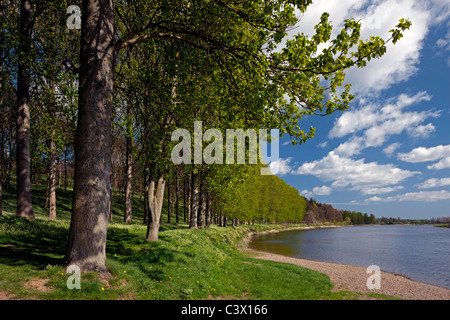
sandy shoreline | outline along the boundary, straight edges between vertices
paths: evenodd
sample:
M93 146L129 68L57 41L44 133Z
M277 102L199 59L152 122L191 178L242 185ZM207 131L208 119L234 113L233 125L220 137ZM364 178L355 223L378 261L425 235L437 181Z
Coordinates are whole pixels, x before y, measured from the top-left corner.
M450 290L443 288L411 280L403 276L381 271L380 289L375 289L369 290L366 285L368 277L372 274L368 274L366 268L332 263L314 261L290 257L277 254L259 251L248 248L245 250L253 255L254 258L289 263L317 271L328 275L334 284L334 290L346 290L367 293L371 292L393 296L403 299L412 300L450 300ZM306 229L311 229L311 227L307 227ZM287 229L278 231L287 231ZM277 230L270 232L277 232Z

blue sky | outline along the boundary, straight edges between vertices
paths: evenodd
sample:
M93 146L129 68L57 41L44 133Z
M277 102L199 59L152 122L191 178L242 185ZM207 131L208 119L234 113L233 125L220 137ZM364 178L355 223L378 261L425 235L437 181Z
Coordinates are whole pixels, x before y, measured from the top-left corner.
M352 83L352 91L356 96L349 110L326 117L318 117L302 120L305 130L312 125L316 127L316 136L300 146L289 145L287 136L280 141L280 154L278 176L299 190L301 194L332 205L337 208L372 213L377 217L426 218L450 216L450 23L450 1L386 0L382 1L342 0L336 1L324 0L314 2L303 16L298 27L293 33L303 32L312 35L321 14L328 11L336 34L346 18L362 19L362 38L376 35L388 39L388 31L395 26L400 18L410 18L413 26L395 46L388 45L387 52L381 59L370 61L365 69L352 69L347 74L346 82Z

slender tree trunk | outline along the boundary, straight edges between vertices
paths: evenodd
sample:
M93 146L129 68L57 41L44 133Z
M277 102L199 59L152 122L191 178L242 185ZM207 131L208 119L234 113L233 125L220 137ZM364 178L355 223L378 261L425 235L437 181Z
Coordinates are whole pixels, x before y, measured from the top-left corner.
M211 224L211 200L209 194L207 194L206 197L206 226L204 227L209 228Z
M126 184L125 199L125 209L124 222L128 223L132 221L132 162L133 158L132 153L132 137L130 136L130 132L127 132L126 143ZM128 112L129 114L129 109Z
M17 211L16 215L28 219L35 219L33 211L31 196L31 178L30 155L30 97L29 93L30 87L29 83L30 71L30 65L29 61L31 49L31 37L33 21L33 16L31 0L22 0L20 7L20 37L18 73L17 82L17 135L16 139L17 143L16 159L17 175Z
M0 155L0 218L2 215L2 180L3 162L2 160L3 156L3 152L1 152ZM3 149L3 146L0 147ZM3 143L3 140L2 141Z
M149 216L146 240L149 241L157 241L158 237L162 208L163 204L165 184L164 177L162 173L157 174L156 170L152 170L150 177L148 197Z
M191 172L191 200L190 209L190 223L189 228L194 229L192 228L197 228L197 217L198 213L199 195L199 175L200 174Z
M50 151L49 164L49 173L48 177L49 183L48 182L49 188L49 219L56 219L56 152L56 148L54 140L52 139L49 146Z
M198 210L198 226L199 228L203 228L204 226L205 214L206 204L205 199L204 184L202 180L200 183L199 201Z
M187 220L187 216L188 204L188 186L187 177L184 177L183 182L183 193L184 191L183 198L183 202L184 208L183 206L184 216L184 222L188 221Z
M148 202L149 186L149 175L146 173L144 176L144 224L148 224L149 210ZM147 170L146 171L147 173Z
M62 165L61 156L58 156L58 185L59 189L61 187L62 175Z
M110 199L111 161L111 120L115 63L117 54L117 50L113 44L115 12L113 0L82 0L82 24L80 53L79 96L77 132L75 147L75 172L72 214L66 258L66 265L76 264L83 272L94 271L108 276L109 272L106 267L106 245Z
M67 191L67 148L65 148L64 151L64 190Z
M167 208L168 218L167 222L170 223L171 221L171 187L171 182L169 178L167 181Z
M177 168L175 179L176 179L175 186L175 194L176 212L176 222L178 225L179 221L179 179L178 175L179 171Z

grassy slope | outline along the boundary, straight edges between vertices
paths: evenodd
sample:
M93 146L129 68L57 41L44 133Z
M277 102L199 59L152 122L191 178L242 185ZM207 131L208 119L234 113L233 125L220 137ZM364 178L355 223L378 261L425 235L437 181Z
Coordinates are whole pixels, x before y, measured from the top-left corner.
M238 250L250 232L249 226L189 230L186 225L180 225L163 223L159 241L150 243L144 240L146 228L142 223L141 199L135 198L134 215L135 222L127 225L120 222L112 222L109 227L107 246L107 263L112 275L109 280L101 280L93 273L82 275L81 290L69 290L66 285L68 277L62 264L66 244L70 218L71 191L58 190L58 221L48 221L43 204L45 197L45 186L34 186L33 195L36 221L28 221L14 217L14 189L5 191L4 217L0 218L0 291L17 298L62 299L213 299L217 298L238 299L341 299L344 293L331 292L332 284L327 276L311 270L288 264L253 259ZM251 226L262 230L268 226ZM116 197L115 202L119 203L122 198ZM117 211L116 220L122 220ZM162 217L166 222L167 216Z

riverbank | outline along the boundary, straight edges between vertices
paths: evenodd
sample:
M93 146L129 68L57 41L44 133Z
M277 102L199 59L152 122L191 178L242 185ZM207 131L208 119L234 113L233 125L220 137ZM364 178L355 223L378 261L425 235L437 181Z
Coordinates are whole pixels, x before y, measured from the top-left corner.
M248 247L244 250L255 258L265 260L288 263L314 270L329 276L334 285L333 291L356 291L364 294L375 293L387 295L409 300L450 300L450 290L443 288L426 284L411 280L401 275L381 271L380 289L375 289L369 290L366 285L368 277L370 276L365 268L332 263L314 261L290 257L272 253L254 250ZM303 230L320 227L298 227L284 230ZM264 232L279 232L283 230L272 230ZM249 237L248 245L252 239Z

